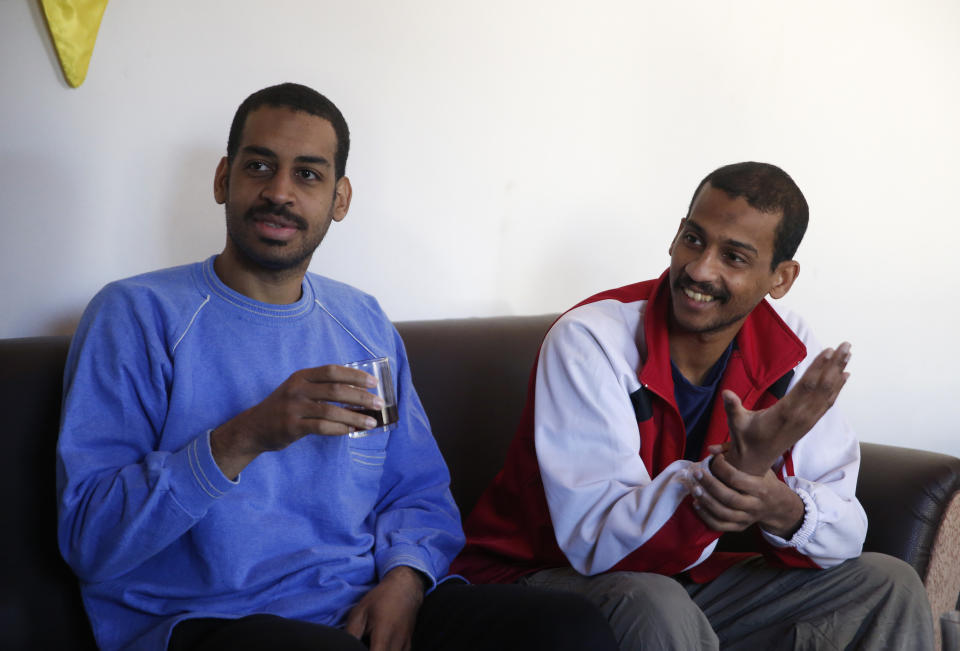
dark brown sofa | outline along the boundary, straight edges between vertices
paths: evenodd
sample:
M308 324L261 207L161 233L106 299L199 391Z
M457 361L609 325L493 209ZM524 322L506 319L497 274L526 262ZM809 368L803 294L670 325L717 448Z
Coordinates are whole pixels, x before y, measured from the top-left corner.
M69 340L66 336L0 340L0 427L6 444L2 460L3 530L0 546L0 649L94 649L75 580L57 552L55 529L54 449L58 426L62 370ZM451 472L453 494L464 513L468 512L501 464L523 403L529 370L541 337L554 317L538 316L409 322L397 324L407 346L415 382ZM956 607L960 582L960 459L942 454L864 443L858 494L871 520L865 548L895 555L910 563L924 580L936 615Z

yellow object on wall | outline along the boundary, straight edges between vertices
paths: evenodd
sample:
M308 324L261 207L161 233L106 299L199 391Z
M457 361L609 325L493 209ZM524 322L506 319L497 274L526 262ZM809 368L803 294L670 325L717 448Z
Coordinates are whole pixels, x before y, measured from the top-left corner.
M90 60L107 0L40 0L63 72L69 85L75 88L82 84L86 76Z

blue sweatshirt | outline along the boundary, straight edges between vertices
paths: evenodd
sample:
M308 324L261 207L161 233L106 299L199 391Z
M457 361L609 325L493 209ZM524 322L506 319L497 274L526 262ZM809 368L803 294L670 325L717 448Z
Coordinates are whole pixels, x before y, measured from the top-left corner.
M412 383L402 340L373 298L346 285L308 272L299 302L272 306L252 300L226 287L213 272L213 257L201 263L154 272L109 284L89 304L74 336L67 362L57 464L60 551L80 579L85 605L101 649L164 649L174 623L188 617L236 617L267 612L334 626L341 625L350 608L392 568L406 564L437 581L464 543L458 513L448 489L449 476ZM209 431L264 399L296 370L372 357L363 346L392 361L400 421L394 430L361 438L309 435L280 451L261 454L233 482L223 475L210 454Z

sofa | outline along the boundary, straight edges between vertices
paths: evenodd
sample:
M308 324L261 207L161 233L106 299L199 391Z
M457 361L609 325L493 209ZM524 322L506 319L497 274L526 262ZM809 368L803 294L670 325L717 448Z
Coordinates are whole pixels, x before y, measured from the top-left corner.
M77 650L95 648L75 579L57 552L54 454L58 428L62 374L69 340L66 336L0 340L0 428L6 443L0 475L4 529L0 546L0 649L48 649ZM541 338L556 315L401 322L396 325L405 340L415 383L452 476L451 490L463 514L468 513L501 465L524 402L529 371ZM960 460L949 455L862 442L862 463L857 492L871 520L864 549L892 554L912 565L923 579L936 617L957 607L960 590ZM737 546L737 537L731 536L730 546Z

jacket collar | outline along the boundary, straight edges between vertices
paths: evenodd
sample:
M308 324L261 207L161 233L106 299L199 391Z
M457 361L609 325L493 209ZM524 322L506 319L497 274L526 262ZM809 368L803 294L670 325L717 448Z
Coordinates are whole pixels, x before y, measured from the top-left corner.
M735 348L733 356L739 359L746 377L753 388L740 397L763 392L806 357L806 349L803 343L783 321L765 298L754 309L747 317L735 338ZM640 348L644 363L638 377L641 383L672 404L674 403L674 388L670 363L668 323L670 292L668 269L657 279L644 311L642 328L643 338Z

